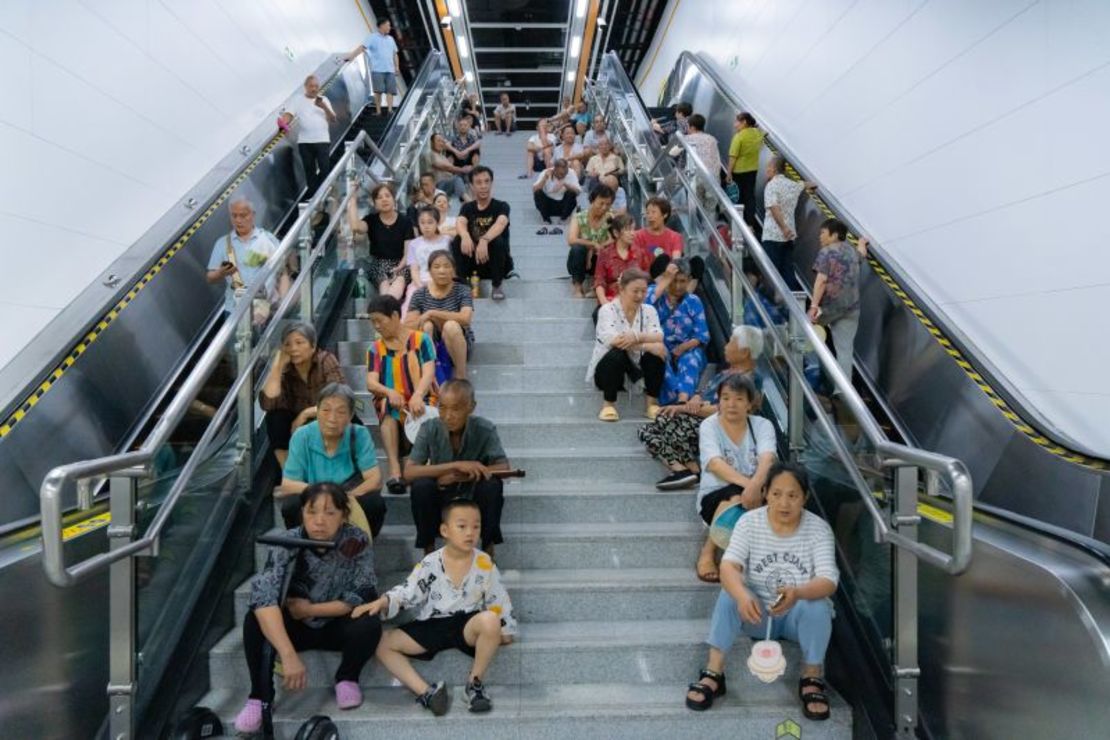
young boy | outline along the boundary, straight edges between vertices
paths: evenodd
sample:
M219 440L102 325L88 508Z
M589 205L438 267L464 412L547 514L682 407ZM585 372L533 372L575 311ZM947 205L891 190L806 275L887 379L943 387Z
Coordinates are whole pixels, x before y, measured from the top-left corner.
M482 683L482 679L499 646L509 644L517 631L510 600L500 581L500 573L488 555L475 547L481 532L480 512L476 503L465 499L453 499L443 509L440 533L446 542L445 547L423 558L406 580L375 601L358 607L351 614L352 618L381 613L385 619L393 618L402 609L417 609L416 620L386 634L379 644L376 657L390 672L417 696L416 701L437 716L445 714L450 702L444 681L429 685L412 666L409 659L429 660L440 651L455 648L475 658L464 691L470 712L489 712L493 706Z
M821 225L819 234L820 250L813 265L817 276L814 286L812 301L808 314L811 321L826 326L831 334L837 360L847 379L851 382L855 338L858 328L860 310L859 287L861 256L866 253L866 239L860 239L858 250L847 243L847 226L839 219L829 218Z

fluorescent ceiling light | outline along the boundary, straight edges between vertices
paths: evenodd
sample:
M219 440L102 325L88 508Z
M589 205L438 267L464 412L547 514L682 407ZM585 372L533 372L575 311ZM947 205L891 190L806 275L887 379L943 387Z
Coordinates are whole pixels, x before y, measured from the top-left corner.
M456 38L457 45L460 57L464 59L469 58L469 51L466 38L461 35L457 35Z
M571 82L575 81L576 77L576 71L571 70L566 73L566 80Z
M582 37L579 35L575 35L571 40L571 44L570 55L572 59L577 59L581 51Z
M461 16L461 11L460 7L459 0L447 0L448 8L451 16L456 17Z
M588 0L577 0L576 9L576 17L580 18L584 17L588 4Z
M473 82L474 80L474 75L472 71L466 71L464 76L467 82Z
M452 16L446 15L441 18L440 22L442 26L446 27L451 25L452 21Z

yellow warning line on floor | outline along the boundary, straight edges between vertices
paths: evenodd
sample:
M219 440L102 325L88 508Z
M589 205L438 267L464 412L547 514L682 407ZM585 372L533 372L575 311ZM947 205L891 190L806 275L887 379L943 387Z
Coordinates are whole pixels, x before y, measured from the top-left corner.
M1010 423L1017 430L1035 444L1060 459L1098 471L1110 470L1110 463L1066 448L1047 438L1021 417L998 393L974 367L957 347L916 303L873 254L869 253L867 259L873 271L902 302L964 372L979 388ZM838 217L817 193L812 193L809 197L827 218ZM801 181L803 176L788 162L785 167L787 176L792 180ZM784 156L768 143L767 147L775 156ZM854 245L858 243L857 235L849 235L848 241ZM946 514L948 523L952 518Z

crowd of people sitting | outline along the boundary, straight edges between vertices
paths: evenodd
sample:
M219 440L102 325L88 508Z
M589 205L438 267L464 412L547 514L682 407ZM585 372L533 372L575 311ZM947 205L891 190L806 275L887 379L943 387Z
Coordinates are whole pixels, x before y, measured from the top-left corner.
M249 699L234 723L240 732L256 732L275 688L257 668L267 640L280 663L284 688L303 689L307 671L297 652L318 648L342 652L334 683L339 709L360 706L359 672L374 655L429 710L439 716L449 708L445 683L428 683L410 663L453 648L474 657L464 691L471 712L489 711L493 703L482 681L499 646L512 641L518 629L495 561L509 460L493 422L475 415L477 397L467 377L480 277L491 282L490 299L505 300L503 282L513 273L509 204L493 196L494 172L481 163L481 105L470 100L447 135L433 134L414 189L399 196L390 182L369 188L369 213L351 196L345 216L351 231L369 241L367 270L376 293L366 309L375 334L366 351L366 377L387 470L335 355L320 347L314 326L297 321L283 328L259 398L282 479L274 497L290 534L339 546L294 557L277 547L254 579L243 635L252 684ZM730 510L742 513L726 545L707 535L694 567L698 579L722 585L709 627L707 666L685 694L686 706L703 711L726 692L725 656L739 635L784 637L802 645L800 699L806 717L824 720L830 713L821 669L831 633L830 603L838 581L831 529L804 507L811 493L804 469L778 461L775 425L762 416L764 323L747 312L723 345L723 362L710 374L711 332L698 288L705 276L705 261L688 253L682 234L670 227L672 206L663 196L643 202L641 226L629 212L623 184L627 167L602 116L568 100L524 143L525 171L542 224L537 234L565 234L572 297L594 300L595 339L585 378L601 392L600 421L619 421L618 396L631 383L643 383L644 417L638 438L667 471L656 487L663 490L695 489L695 515L710 528ZM858 279L861 250L846 243L846 226L832 218L822 225L810 317L828 326L843 370L850 378L852 345L859 314ZM704 118L680 103L672 127L659 133L683 135L707 169L739 184L741 202L751 202L762 137L750 115L741 113L725 167ZM389 494L408 493L421 559L405 582L379 595L373 552L388 509L382 488ZM272 254L277 241L255 226L249 202L231 203L233 230L213 247L207 280L227 283L229 307L260 266L248 259L252 249ZM791 250L798 197L812 185L783 179L783 160L773 157L767 166L769 255L792 286L796 285ZM493 134L510 136L519 121L510 97L504 92L489 121ZM380 623L403 610L414 611L416 620L384 633ZM284 123L306 115L327 117L328 105L304 103ZM759 297L759 270L745 268ZM767 313L775 310L775 298L765 295ZM457 216L449 216L453 198L461 203ZM312 181L324 178L321 161ZM308 101L319 93L305 84ZM293 583L282 602L282 583Z

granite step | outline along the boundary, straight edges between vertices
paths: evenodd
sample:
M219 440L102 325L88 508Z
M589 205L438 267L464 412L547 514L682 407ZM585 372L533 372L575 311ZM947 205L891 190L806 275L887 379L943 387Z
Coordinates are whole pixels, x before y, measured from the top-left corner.
M501 569L532 570L587 568L595 569L612 568L679 567L694 562L704 538L704 526L692 520L692 510L689 520L675 523L547 523L519 524L502 522L503 543L496 548L496 560ZM424 554L414 547L415 529L410 525L385 525L374 542L375 567L383 571L404 571L415 565ZM263 545L255 545L256 569L263 565L271 548ZM408 501L400 502L390 495L386 507L408 506Z
M497 425L503 444L512 443L514 450L550 449L556 445L572 456L592 449L629 448L638 445L637 432L643 421L634 419L602 425L598 422L580 419L548 419L542 424L527 418L513 419L499 418ZM367 422L376 445L381 446L380 428L374 418ZM476 411L480 416L483 412L484 402Z
M318 713L331 716L344 740L482 740L559 740L571 737L586 740L669 740L676 738L734 738L738 740L760 740L803 737L807 740L850 740L852 736L851 710L837 694L832 697L833 707L831 720L815 722L804 719L796 695L796 687L782 679L770 685L754 686L749 693L730 693L716 702L712 711L694 714L683 705L687 680L694 675L671 678L664 683L646 685L626 682L618 675L596 684L535 684L524 686L489 686L495 709L488 714L477 715L466 712L461 685L465 675L442 677L451 680L452 705L446 717L435 717L414 703L412 695L402 687L366 690L364 703L355 710L339 711L330 688L313 688L280 698L275 712L275 728L278 738L291 740L306 718ZM212 690L200 703L214 710L228 726L245 701L246 688Z
M513 603L514 613L522 623L624 620L706 619L711 611L720 587L698 581L692 566L677 568L587 569L502 570L503 581ZM236 623L241 624L249 603L250 587L248 580L235 590ZM408 573L404 572L379 572L379 588L387 589L401 582Z
M704 664L708 620L704 619L613 622L577 622L521 624L518 639L499 650L488 675L489 683L501 686L547 684L598 684L619 676L621 682L645 685L695 677ZM236 688L250 682L242 650L241 632L233 630L216 644L209 655L210 681L213 688ZM753 697L766 686L742 667L750 652L750 639L740 638L729 654L731 693ZM306 651L301 654L306 666L308 687L330 687L341 656L335 651ZM445 651L429 662L417 664L422 674L451 681L465 675L472 659L459 651ZM374 659L363 670L359 683L365 688L386 688L395 685L392 676ZM783 641L788 670L782 681L789 685L798 681L799 646Z

